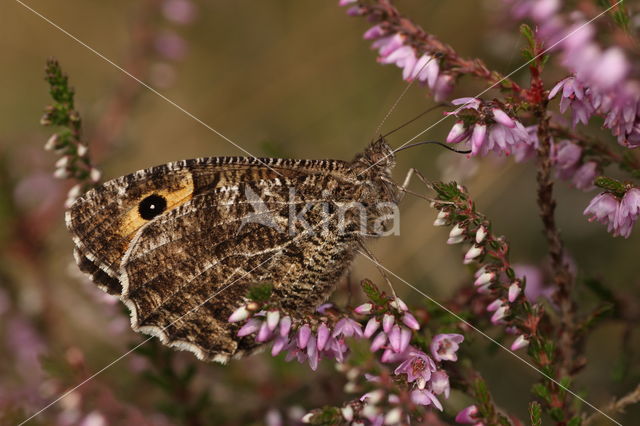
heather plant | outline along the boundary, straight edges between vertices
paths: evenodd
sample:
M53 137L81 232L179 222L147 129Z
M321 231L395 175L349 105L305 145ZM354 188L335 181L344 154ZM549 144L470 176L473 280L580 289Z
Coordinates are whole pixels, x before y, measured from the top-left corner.
M521 236L498 234L501 225L484 212L465 182L434 181L416 170L404 197L417 196L427 219L439 230L439 244L459 247L459 267L468 275L448 300L436 300L421 285L408 283L365 249L358 254L378 267L379 274L340 291L308 317L295 319L268 303L273 284L255 285L228 321L241 325L237 336L251 338L261 345L262 353L221 366L204 364L188 354L175 352L154 340L128 334L128 311L115 298L99 291L71 265L70 273L110 318L109 333L120 342L122 354L95 372L87 366L84 353L77 347L68 348L61 359L51 355L44 336L20 313L9 307L11 295L0 290L0 314L13 324L6 341L19 342L24 353L15 354L26 394L35 396L24 406L9 391L0 405L0 419L17 424L25 420L64 425L104 425L119 419L124 424L304 424L401 425L409 424L558 425L620 424L620 414L640 401L638 375L630 365L617 366L628 379L619 393L606 388L607 398L594 398L593 383L583 378L590 365L585 346L601 325L614 321L625 325L621 344L628 365L635 359L631 336L638 317L629 299L638 295L612 289L605 273L602 280L585 277L567 248L557 222L556 207L566 201L557 196L557 182L567 180L572 190L593 193L591 201L582 206L572 205L576 221L596 221L606 228L609 238L629 239L640 214L640 159L635 149L640 146L640 58L637 33L639 7L619 1L504 0L497 2L506 23L502 31L518 31L525 44L520 67L507 75L491 69L481 58L466 58L407 16L388 0L340 0L348 15L367 24L361 44L370 43L380 65L395 65L408 90L420 91L444 109L440 119L399 147L415 142L436 125L448 126L444 143L465 153L461 169L481 158L535 167L535 191L523 195L536 201L547 254L545 267L513 263L511 243ZM84 131L75 92L56 59L47 61L45 76L53 102L46 108L40 124L54 128L44 147L56 155L53 177L69 183L59 204L67 207L102 179L95 153L109 153L138 97L138 83L125 79L105 121L96 123L94 133ZM199 11L190 0L168 0L141 10L140 57L134 60L154 87L169 88L179 79L174 65L188 54L188 44L172 27L190 25ZM519 413L504 407L484 376L483 361L493 353L485 347L508 353L536 378ZM121 394L95 377L116 372L148 392ZM287 394L287 387L303 376L311 382ZM150 30L148 14L165 21L162 28ZM397 297L394 287L411 286L411 297ZM231 409L224 402L242 397L240 410ZM523 373L503 371L510 381L518 381ZM593 251L608 249L601 243Z

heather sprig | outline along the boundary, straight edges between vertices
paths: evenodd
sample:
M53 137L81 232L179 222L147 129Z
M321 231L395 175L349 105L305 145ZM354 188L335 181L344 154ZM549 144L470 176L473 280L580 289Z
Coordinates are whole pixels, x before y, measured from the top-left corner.
M293 320L287 313L271 308L266 301L260 301L254 296L249 295L247 303L234 310L228 321L243 324L237 335L242 337L254 335L257 343L264 344L271 343L271 354L275 356L285 351L285 361L296 360L301 363L308 363L313 370L317 370L320 360L329 359L336 362L350 380L344 390L357 390L368 387L370 391L341 407L331 407L312 411L305 418L306 422L319 424L337 416L348 422L363 420L393 424L409 417L421 406L432 406L442 411L441 397L448 398L450 390L449 377L445 370L445 363L457 361L457 352L464 339L462 335L454 333L436 334L429 343L421 332L423 325L401 299L384 294L370 280L364 280L361 287L370 300L352 309L342 309L332 304L325 304L319 307L316 313L305 320ZM368 340L370 358L369 369L363 370L361 359L352 363L350 344ZM361 378L366 378L366 386L356 383Z
M556 364L559 353L554 336L543 330L542 324L549 324L551 320L542 307L527 300L525 294L526 278L517 277L509 261L509 246L505 238L492 235L490 221L481 213L477 211L474 202L463 187L454 183L434 183L432 186L437 195L432 204L439 212L434 225L452 227L447 244L462 244L466 247L462 263L477 265L473 285L486 302L486 308L492 324L504 327L505 332L516 336L509 347L513 352L525 348L537 367L547 376L556 380L567 387L571 381L571 377L563 376ZM542 383L534 387L534 393L546 402L547 412L557 421L573 419L573 411L567 399L566 391L551 380L545 378ZM459 415L467 422L476 415L474 409L468 407L468 411Z
M101 173L92 163L89 156L89 149L87 143L82 141L82 124L79 112L75 109L74 98L75 93L73 88L69 85L68 76L63 73L59 64L55 59L49 59L46 64L45 79L49 84L53 103L45 108L45 112L40 121L41 125L54 127L58 130L50 136L45 145L46 150L55 152L60 157L55 166L54 177L61 179L71 179L77 183L69 190L65 206L69 207L75 200L80 195L100 181Z

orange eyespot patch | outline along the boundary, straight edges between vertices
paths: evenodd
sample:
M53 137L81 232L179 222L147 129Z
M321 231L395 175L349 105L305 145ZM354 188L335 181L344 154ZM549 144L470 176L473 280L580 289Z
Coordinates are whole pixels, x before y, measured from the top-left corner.
M189 201L192 197L194 189L193 180L190 173L184 175L183 184L178 189L170 190L159 190L146 193L141 196L132 207L124 216L119 229L119 234L128 239L150 220L164 212L171 210Z

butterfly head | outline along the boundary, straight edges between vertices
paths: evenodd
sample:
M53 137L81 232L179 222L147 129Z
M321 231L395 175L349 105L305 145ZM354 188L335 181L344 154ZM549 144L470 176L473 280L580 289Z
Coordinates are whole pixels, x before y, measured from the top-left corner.
M363 153L358 154L352 163L354 170L359 177L371 178L375 179L376 177L383 176L388 177L395 165L395 153L384 138L378 138L367 147Z

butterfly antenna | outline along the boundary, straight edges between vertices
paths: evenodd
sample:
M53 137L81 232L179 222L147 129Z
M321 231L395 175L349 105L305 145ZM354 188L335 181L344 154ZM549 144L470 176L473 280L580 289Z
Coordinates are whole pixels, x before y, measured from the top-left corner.
M453 152L461 154L469 154L473 151L469 150L458 150L451 147L443 143L436 141L421 141L423 142L418 142L398 148L392 152L396 153L413 147L422 145L433 144L438 145Z
M378 135L380 130L386 121L396 108L399 103L408 91L413 85L417 78L413 78L405 87L402 92L395 101L383 119L377 127L374 133L374 139ZM425 63L414 75L417 76L428 66L430 62L436 58L439 58L441 55L436 54Z
M438 108L444 107L447 105L443 103L439 103L428 108L416 116L409 120L392 130L381 136L381 138L385 138L390 135L403 128L422 117L423 116L428 113Z

